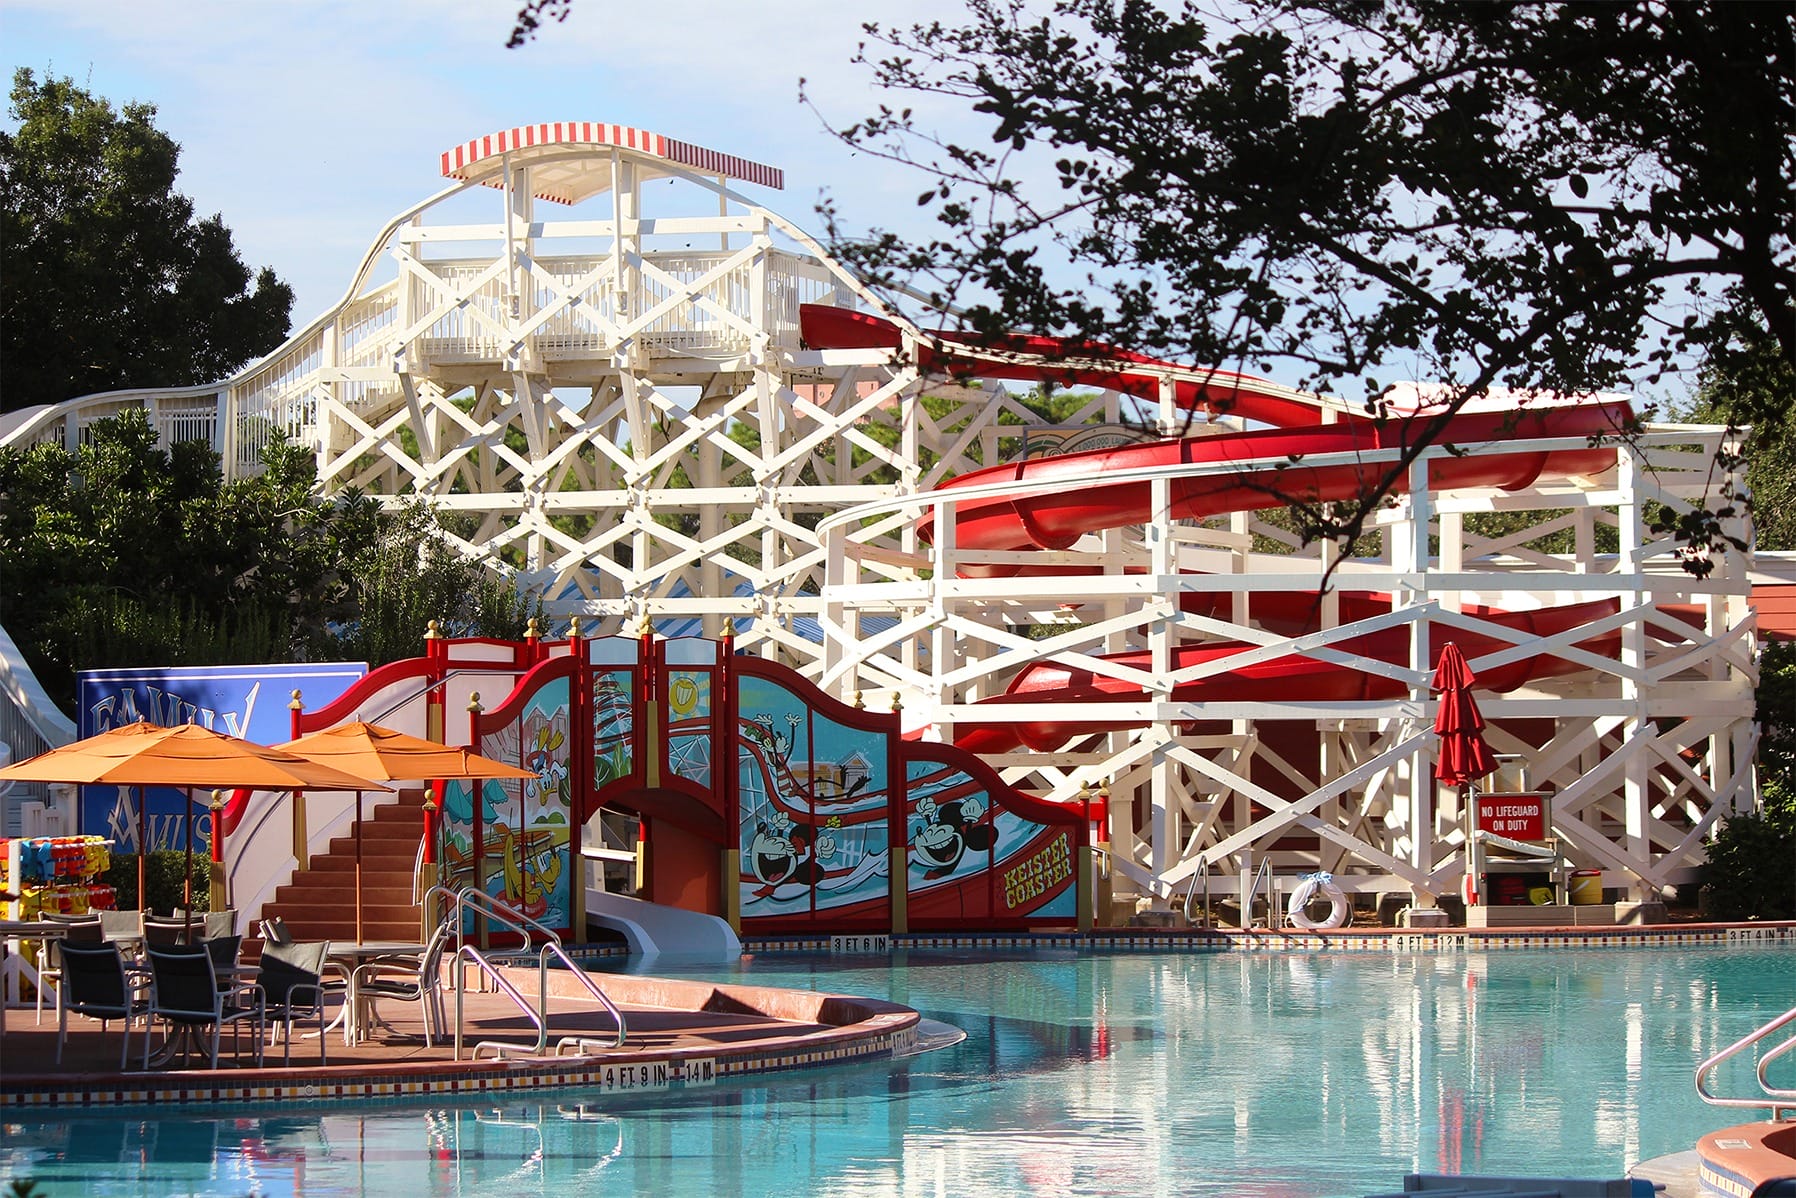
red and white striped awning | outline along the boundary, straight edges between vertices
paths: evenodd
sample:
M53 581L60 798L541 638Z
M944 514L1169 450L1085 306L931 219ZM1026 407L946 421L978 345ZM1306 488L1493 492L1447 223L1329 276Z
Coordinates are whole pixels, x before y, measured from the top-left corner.
M442 175L502 187L504 167L508 159L514 169L529 165L531 192L539 198L573 205L609 188L611 181L608 155L570 153L585 148L622 149L651 162L659 161L689 168L706 175L722 176L774 188L783 188L783 170L629 126L591 122L559 122L521 126L477 138L442 153Z

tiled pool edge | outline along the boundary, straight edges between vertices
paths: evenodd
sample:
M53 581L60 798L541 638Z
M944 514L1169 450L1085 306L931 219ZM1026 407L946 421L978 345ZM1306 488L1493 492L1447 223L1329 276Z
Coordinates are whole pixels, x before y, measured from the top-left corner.
M891 949L1106 952L1334 951L1347 952L1446 952L1555 947L1601 947L1636 948L1765 943L1796 943L1796 920L1746 924L1675 924L1546 928L1448 928L1436 930L1387 929L1271 930L1131 928L1103 929L1087 933L912 933L889 936L886 941ZM745 954L832 952L831 936L768 938L743 942ZM868 955L864 944L875 937L847 937L856 946L841 956Z

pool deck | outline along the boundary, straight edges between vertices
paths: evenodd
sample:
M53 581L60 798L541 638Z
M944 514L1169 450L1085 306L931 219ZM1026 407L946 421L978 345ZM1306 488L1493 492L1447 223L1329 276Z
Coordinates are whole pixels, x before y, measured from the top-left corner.
M425 1046L419 1005L386 1000L379 1012L392 1026L351 1047L331 1031L327 1065L321 1065L315 1020L310 1038L295 1034L292 1066L284 1064L282 1045L270 1045L261 1067L233 1065L229 1032L221 1043L220 1066L142 1071L142 1023L133 1030L131 1064L122 1074L118 1068L120 1026L72 1016L63 1061L56 1064L56 1015L47 1010L41 1024L32 1008L5 1009L0 1045L0 1112L157 1103L241 1106L295 1100L346 1101L587 1087L605 1091L708 1087L731 1077L895 1057L915 1050L920 1019L913 1010L878 1000L800 991L604 974L600 985L625 1014L628 1032L624 1046L553 1056L556 1039L584 1035L610 1041L615 1027L609 1015L575 986L552 987L550 1055L469 1058L481 1040L531 1045L535 1027L508 999L497 993L466 993L463 1059L456 1060L452 1042ZM536 974L514 979L526 994L535 990ZM454 994L444 997L453 1028ZM246 1036L242 1060L251 1059Z

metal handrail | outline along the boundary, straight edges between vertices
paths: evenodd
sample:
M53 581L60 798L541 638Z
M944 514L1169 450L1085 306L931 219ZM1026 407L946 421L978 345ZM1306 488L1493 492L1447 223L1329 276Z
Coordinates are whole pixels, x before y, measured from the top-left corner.
M463 971L460 964L464 959L474 964L492 984L509 997L518 1008L537 1028L537 1038L535 1047L526 1051L515 1045L501 1045L497 1042L483 1041L475 1045L474 1052L476 1059L482 1048L493 1047L496 1055L503 1055L504 1048L541 1055L547 1045L548 1035L544 1011L532 1006L529 1001L474 944L461 944L455 956L456 1029L454 1040L454 1059L461 1060L463 1043L465 988L462 983Z
M1791 1036L1763 1056L1758 1063L1756 1077L1765 1096L1757 1098L1727 1098L1711 1093L1709 1085L1717 1068L1726 1061L1769 1037L1796 1021L1795 1007L1713 1055L1699 1065L1695 1077L1696 1090L1704 1102L1715 1106L1758 1109L1770 1109L1772 1120L1781 1119L1785 1111L1796 1111L1796 1092L1770 1086L1766 1077L1766 1069L1771 1061L1796 1048L1796 1035Z
M1204 921L1202 926L1206 928L1211 926L1210 886L1208 869L1209 865L1207 854L1200 853L1197 857L1184 900L1183 912L1187 925L1193 921L1192 902L1200 876L1203 882L1203 905Z
M1257 896L1262 880L1270 880L1271 857L1263 857L1246 894L1242 897L1241 906L1242 931L1249 930L1252 922L1251 909L1253 900ZM1276 902L1271 893L1269 885L1269 912L1267 924L1268 929L1276 927Z
M538 1028L537 1044L531 1049L498 1042L483 1042L475 1046L475 1053L490 1046L499 1055L512 1052L542 1053L547 1047L550 958L557 959L578 982L608 1012L617 1027L615 1039L603 1047L622 1047L627 1036L627 1021L621 1009L593 982L589 974L569 958L562 945L559 933L513 907L481 891L469 887L453 888L438 884L427 891L424 902L429 911L439 895L452 899L443 920L450 921L457 943L454 983L456 1002L455 1059L460 1060L463 1043L465 990L460 960L469 959L515 1003ZM491 957L475 945L465 943L461 937L465 914L475 913L524 938L526 946L524 953L502 954L514 958L536 956L539 986L537 1007L531 1007L528 998L500 974ZM532 954L528 948L533 930L544 938L540 948Z

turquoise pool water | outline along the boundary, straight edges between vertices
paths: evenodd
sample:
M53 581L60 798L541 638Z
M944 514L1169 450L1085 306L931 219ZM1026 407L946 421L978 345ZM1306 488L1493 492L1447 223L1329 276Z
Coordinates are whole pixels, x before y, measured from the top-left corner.
M960 1046L895 1064L804 1072L710 1090L456 1106L375 1106L343 1114L297 1105L212 1119L153 1109L3 1126L0 1179L36 1178L44 1195L395 1195L399 1196L649 1194L688 1198L716 1195L1359 1195L1396 1189L1409 1171L1620 1176L1637 1161L1692 1148L1697 1135L1743 1117L1699 1102L1691 1080L1698 1061L1795 1004L1791 950L1745 947L1425 954L1022 955L974 958L912 950L889 959L768 957L746 960L739 974L752 982L888 997L967 1032Z

